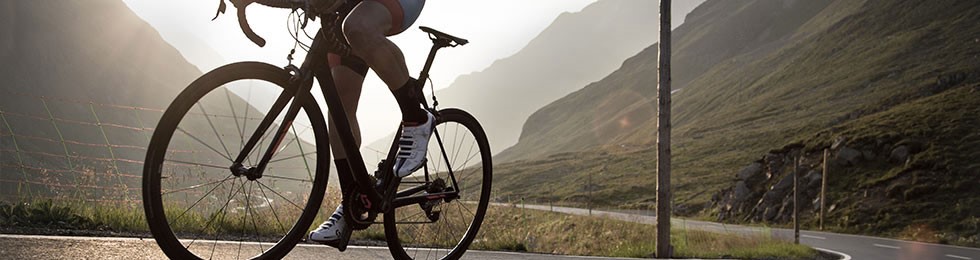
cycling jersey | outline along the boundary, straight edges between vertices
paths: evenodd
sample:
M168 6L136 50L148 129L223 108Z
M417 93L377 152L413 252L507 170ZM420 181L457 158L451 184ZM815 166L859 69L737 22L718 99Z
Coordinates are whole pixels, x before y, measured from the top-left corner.
M372 1L376 1L384 5L390 11L392 18L392 29L386 34L390 36L398 34L406 30L416 21L420 14L426 1L424 0L370 0Z

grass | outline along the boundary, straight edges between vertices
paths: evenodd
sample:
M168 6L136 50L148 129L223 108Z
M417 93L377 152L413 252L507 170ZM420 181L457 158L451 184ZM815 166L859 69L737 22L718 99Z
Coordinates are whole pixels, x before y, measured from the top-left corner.
M482 229L470 249L514 251L556 254L631 257L649 257L655 253L655 226L595 217L576 216L536 210L524 210L516 207L492 206L488 211ZM81 204L41 201L36 203L0 204L0 227L28 227L40 229L62 229L122 232L129 234L146 234L148 230L139 207L122 207L115 205L103 205ZM708 258L746 258L809 259L817 254L813 249L763 235L744 236L676 228L672 230L672 243L677 257ZM361 244L383 245L384 233L381 225L375 225L367 229L355 232L353 238ZM444 220L451 223L455 220Z

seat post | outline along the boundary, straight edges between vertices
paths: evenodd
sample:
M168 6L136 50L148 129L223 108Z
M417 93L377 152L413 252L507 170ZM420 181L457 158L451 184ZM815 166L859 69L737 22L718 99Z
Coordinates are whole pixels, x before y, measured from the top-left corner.
M429 76L429 72L434 61L434 59L439 49L449 46L450 42L446 40L440 39L433 39L433 45L431 48L425 64L418 78L419 81L424 82L428 80ZM430 109L428 102L423 98L421 98L420 101L425 109ZM421 87L420 85L418 89L420 95L418 96L424 97L424 94L422 90L424 87L424 83ZM438 104L434 96L433 98L434 101L433 106L437 106Z
M427 58L426 62L420 75L418 79L423 80L428 78L431 67L434 61L435 56L439 49L449 46L450 42L446 40L442 39L433 39L433 45Z

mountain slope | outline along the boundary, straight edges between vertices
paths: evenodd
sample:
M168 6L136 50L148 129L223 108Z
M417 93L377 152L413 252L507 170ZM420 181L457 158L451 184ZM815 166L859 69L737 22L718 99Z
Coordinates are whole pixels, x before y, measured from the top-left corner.
M674 69L680 91L673 95L673 182L675 212L686 216L709 209L712 194L731 185L736 172L769 153L783 153L785 147L804 146L808 152L818 151L842 136L852 141L847 124L881 124L880 113L914 113L906 118L928 118L930 122L950 122L950 129L974 129L975 121L965 120L962 113L944 114L943 98L932 98L935 94L955 90L963 96L962 87L980 81L980 66L975 62L980 55L978 45L980 6L976 1L742 1L709 1L690 15L710 24L699 24L695 18L676 30ZM653 119L656 58L651 47L604 80L556 102L539 111L524 127L529 145L519 144L498 157L518 160L496 167L497 194L506 198L547 181L555 190L547 195L529 195L529 199L558 200L575 203L584 203L582 183L589 174L595 175L594 200L607 205L644 207L654 201L655 154L651 147L657 125ZM937 133L941 136L913 135L932 150L920 166L931 170L914 172L922 181L949 174L971 182L978 176L962 154L975 154L976 138L967 131L943 131L940 124L893 133L879 131L861 138L895 146L894 139L913 133ZM723 43L743 46L691 79L682 77L689 68L684 42L696 47L697 38L752 28ZM917 223L926 218L937 218L941 215L915 213L912 206L888 211L894 222L852 217L841 230L888 233L906 226L883 226L889 223ZM903 171L902 165L889 165L857 177L861 183L888 183L875 181ZM926 203L939 210L954 207L952 200L973 194L956 188L951 197ZM884 211L884 205L848 196L849 205L864 205L860 212ZM708 11L725 4L724 13L757 13L728 21ZM839 186L838 194L858 194L869 186L858 186L852 180ZM563 128L563 132L548 132L568 121L589 127L596 118L601 120L593 127ZM917 187L943 190L944 182L914 182ZM569 136L588 145L570 144L563 136ZM685 31L686 26L719 29ZM935 230L956 230L953 223ZM952 145L945 140L962 140L965 144ZM711 52L694 47L689 53ZM930 220L930 225L947 225Z
M529 159L558 152L575 151L600 145L613 143L616 138L627 133L641 131L643 124L655 115L658 47L653 45L623 63L622 67L605 78L542 108L533 114L524 126L519 143L498 156L499 160ZM709 1L691 12L686 22L674 31L674 65L673 86L677 89L683 89L693 80L723 60L729 60L738 55L763 55L787 43L801 25L825 8L831 1L804 1L791 5L769 1ZM624 144L634 146L649 143L648 139Z
M106 194L101 190L128 189L129 198L137 198L143 161L150 135L165 108L192 81L201 75L200 71L189 63L150 26L134 14L125 4L118 0L25 1L5 0L0 2L0 57L5 63L0 69L0 108L4 119L0 126L0 200L29 194L21 191L33 188L36 199L77 194L80 183L93 196L85 199L99 199L101 195L120 200L119 194ZM222 133L225 139L239 136L235 122L214 120L214 129L198 117L199 122L188 122L180 127L189 132L202 131L201 139L210 143L219 143L221 138L211 132ZM260 114L235 95L221 96L217 107L202 101L209 114L217 116L234 115L229 105L249 111L250 117ZM200 159L224 160L215 153L193 155ZM208 150L198 146L182 146L188 150ZM296 148L290 147L282 153L299 154ZM171 149L180 146L172 143Z
M512 56L499 60L483 71L461 76L447 88L436 93L445 107L461 107L474 114L486 129L494 151L499 151L516 143L522 123L536 109L598 79L614 70L623 60L656 41L656 33L638 33L657 28L657 17L648 14L657 8L657 2L646 0L600 0L579 12L562 14L549 26L520 51ZM702 1L677 2L674 13L685 14ZM382 146L386 146L389 140L384 140Z

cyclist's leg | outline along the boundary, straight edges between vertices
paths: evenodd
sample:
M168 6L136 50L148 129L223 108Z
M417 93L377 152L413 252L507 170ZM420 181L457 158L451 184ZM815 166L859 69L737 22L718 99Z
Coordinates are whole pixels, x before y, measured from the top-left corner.
M413 23L424 5L425 0L369 0L362 2L353 9L344 24L344 32L355 54L364 59L367 63L389 87L400 107L404 126L399 141L399 149L394 167L395 174L401 177L409 175L424 164L428 140L431 136L434 119L432 115L420 108L420 94L416 85L416 81L409 76L403 54L399 48L386 37L399 33Z
M355 144L359 147L361 143L361 135L358 122L356 115L363 83L368 69L367 65L361 60L355 57L348 57L342 58L334 54L330 54L329 60L333 77L336 84L338 93L343 104L351 130L355 139ZM348 157L340 143L340 138L332 117L329 117L329 138L332 143L331 148L335 157L336 167L345 171L337 173L345 173L351 170L345 165L340 165L347 162ZM346 194L350 189L353 182L349 174L338 174L338 180L341 185L342 194Z
M349 123L354 137L356 146L360 146L361 141L358 121L356 117L356 112L364 78L368 68L366 64L359 59L351 57L341 60L340 56L330 54L328 58L335 83ZM309 234L309 240L317 242L326 243L339 248L345 248L343 234L350 234L349 228L343 220L343 208L340 206L331 214L328 220L323 223L315 230ZM341 188L342 200L346 200L347 194L353 189L354 181L348 161L348 156L340 143L340 138L334 122L335 118L329 117L329 137L332 143L331 148L335 158L335 164L337 168L338 178Z
M415 80L410 78L403 54L396 44L390 41L387 37L401 32L414 21L424 4L424 0L369 0L362 2L355 7L344 23L343 31L351 46L354 53L365 61L389 87L398 102L403 114L403 121L415 123L424 123L427 118L418 105L418 96L412 89L404 86L414 86Z

